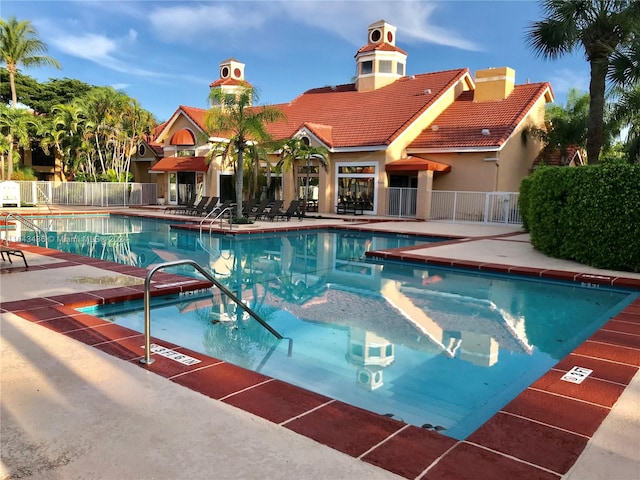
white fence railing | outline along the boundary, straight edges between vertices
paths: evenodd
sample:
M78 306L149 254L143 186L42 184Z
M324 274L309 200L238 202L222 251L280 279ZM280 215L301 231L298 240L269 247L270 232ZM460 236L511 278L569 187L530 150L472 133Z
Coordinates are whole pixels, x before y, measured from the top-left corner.
M99 206L103 207L116 206L122 206L153 205L157 203L157 185L148 183L74 182L56 183L45 181L20 181L20 200L23 205L40 205L44 204L67 205Z
M519 192L474 192L452 191L432 191L430 220L438 221L516 224L522 223L518 205Z
M416 215L417 192L417 188L411 188L389 187L388 192L387 215L405 217L412 217Z

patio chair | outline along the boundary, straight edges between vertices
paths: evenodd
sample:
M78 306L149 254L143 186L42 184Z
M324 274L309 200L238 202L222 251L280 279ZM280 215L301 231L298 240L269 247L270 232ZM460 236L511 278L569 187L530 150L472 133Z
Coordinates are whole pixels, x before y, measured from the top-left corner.
M282 207L284 202L281 200L275 200L268 211L265 211L262 217L271 221L272 221L279 215L283 213L282 211Z
M302 202L301 200L292 200L288 207L284 212L280 212L276 217L280 219L285 219L289 221L293 215L298 216L301 221L302 219L302 212L300 212L300 206Z
M247 218L253 218L254 220L258 220L264 213L265 209L269 206L270 200L266 199L262 201L261 201L253 211L247 214Z
M202 216L208 214L215 209L219 201L219 197L215 196L214 197L210 197L210 199L203 207L199 208L195 208L189 211L188 213L193 216Z
M224 209L228 209L233 206L233 201L231 200L225 200L219 205L214 209L215 215L211 215L214 217L220 214L226 210ZM229 211L232 217L233 216L235 212L233 211Z
M197 196L194 192L188 200L186 204L178 205L172 205L164 208L164 213L168 213L172 212L177 213L177 211L182 211L186 209L194 208Z
M244 217L248 217L250 213L252 213L258 202L258 200L254 198L243 202L243 209L242 209Z
M205 207L205 205L209 202L210 198L211 197L205 196L203 196L198 203L194 206L189 207L187 206L179 206L175 209L175 213L187 214L191 214L192 211L197 209L201 209Z

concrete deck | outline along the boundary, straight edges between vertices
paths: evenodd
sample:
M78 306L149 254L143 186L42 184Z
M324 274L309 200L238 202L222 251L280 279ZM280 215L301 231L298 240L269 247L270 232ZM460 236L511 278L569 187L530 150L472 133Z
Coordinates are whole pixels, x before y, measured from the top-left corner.
M0 478L59 479L253 479L264 478L291 479L383 479L402 478L386 470L333 449L262 418L203 395L135 365L25 319L1 307L1 451ZM640 280L640 274L604 271L544 256L532 248L526 235L517 228L416 222L385 222L365 225L358 216L356 228L462 237L463 241L409 251L414 256L516 266ZM631 480L640 478L640 374L636 373L569 472L561 478L575 480ZM94 291L96 285L133 286L141 282L88 264L64 268L64 276L56 274L56 268L24 270L22 262L1 263L0 287L2 304ZM47 265L64 260L26 252L29 266ZM343 219L291 221L296 227L344 224ZM283 222L258 222L248 229L283 227ZM436 478L427 471L415 478ZM631 333L637 345L640 335ZM91 278L95 283L77 280Z

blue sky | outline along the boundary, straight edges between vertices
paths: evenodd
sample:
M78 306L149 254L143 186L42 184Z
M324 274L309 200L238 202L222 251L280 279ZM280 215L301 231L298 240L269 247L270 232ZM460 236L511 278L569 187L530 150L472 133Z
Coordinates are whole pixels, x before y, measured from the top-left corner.
M397 27L397 45L408 53L407 75L466 67L473 73L479 69L508 66L516 70L516 83L550 81L558 104L564 105L569 88L588 92L589 66L581 52L553 61L537 58L527 46L525 39L527 26L543 17L538 2L525 0L500 1L454 0L426 1L316 1L312 0L260 1L62 1L2 0L1 18L14 16L21 20L30 20L48 47L48 54L60 62L63 69L31 68L22 71L42 82L52 78L75 78L90 84L112 86L135 98L161 121L168 119L179 105L207 108L208 85L219 77L218 64L231 56L245 64L245 77L260 93L259 103L286 103L308 89L351 82L355 72L354 54L367 41L367 25L383 19Z

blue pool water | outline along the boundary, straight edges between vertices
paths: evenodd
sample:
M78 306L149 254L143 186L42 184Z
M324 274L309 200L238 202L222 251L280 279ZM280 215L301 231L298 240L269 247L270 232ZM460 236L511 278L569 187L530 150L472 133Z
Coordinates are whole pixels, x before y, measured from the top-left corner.
M224 284L242 298L274 328L293 342L279 341L253 319L236 319L230 305L214 289L214 295L172 295L153 300L151 317L154 336L325 395L420 426L435 427L453 438L464 439L511 399L548 370L636 296L626 291L606 288L585 288L580 285L390 262L370 262L364 258L364 251L407 246L435 239L322 230L263 235L211 236L170 228L166 222L120 217L106 217L99 219L70 219L49 237L49 247L145 267L187 257L207 268ZM142 301L89 309L91 313L138 331L144 331ZM194 275L193 268L172 270Z

